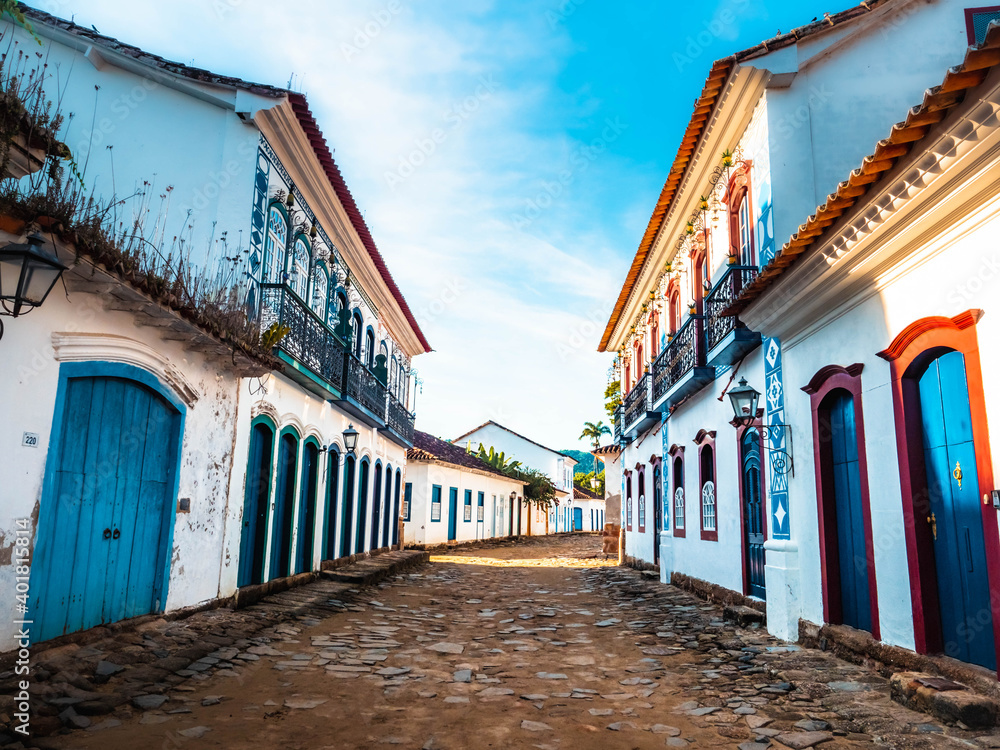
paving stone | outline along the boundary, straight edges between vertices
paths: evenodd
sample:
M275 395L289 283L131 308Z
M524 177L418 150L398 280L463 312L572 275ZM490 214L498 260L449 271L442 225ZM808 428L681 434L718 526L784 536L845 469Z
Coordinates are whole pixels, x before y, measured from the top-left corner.
M803 750L833 739L833 735L828 732L809 731L811 732L783 733L779 734L775 737L778 741L794 750Z
M426 647L426 648L433 651L450 654L462 654L466 646L460 644L444 642L442 642Z
M525 730L534 732L551 731L552 727L546 723L527 720L522 720L520 727Z

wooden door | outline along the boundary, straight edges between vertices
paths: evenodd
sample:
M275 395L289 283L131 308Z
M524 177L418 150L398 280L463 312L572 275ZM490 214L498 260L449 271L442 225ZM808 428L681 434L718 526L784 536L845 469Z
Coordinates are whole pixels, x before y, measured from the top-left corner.
M270 575L271 579L289 576L291 571L292 539L294 523L294 502L296 482L296 469L298 461L298 441L294 435L286 433L279 440L276 491L271 548Z
M853 396L845 391L838 391L831 395L828 405L829 431L829 450L826 456L830 462L830 479L835 508L836 547L828 553L828 567L835 566L839 586L840 622L870 632L872 628L872 619L867 546L866 541ZM837 586L831 586L831 593L835 595Z
M450 488L449 499L448 536L448 541L453 541L457 540L457 526L458 504L458 488Z
M950 352L933 361L918 382L925 465L930 511L927 522L931 525L944 649L948 656L996 669L990 595L987 578L985 543L979 500L979 492L964 355L959 352Z
M754 429L748 429L741 440L742 494L745 568L746 574L747 594L762 599L766 598L765 574L764 525L760 443L760 434Z
M354 503L355 459L352 455L345 458L343 489L343 509L341 525L341 548L340 553L341 557L347 557L351 555L352 528Z
M178 462L180 415L170 404L152 390L135 381L114 377L79 377L67 381L58 431L60 435L49 491L45 492L39 534L43 535L31 573L36 642L163 609L163 582L166 571Z
M316 511L318 488L319 455L317 446L310 442L304 446L301 472L296 560L295 573L310 572L313 566L316 523Z
M267 424L258 423L252 428L242 523L238 586L261 584L264 580L264 564L266 552L266 539L272 472L274 432Z
M355 553L359 554L365 552L366 529L368 505L368 500L370 465L368 459L362 459L360 466L358 488L357 511L357 528Z

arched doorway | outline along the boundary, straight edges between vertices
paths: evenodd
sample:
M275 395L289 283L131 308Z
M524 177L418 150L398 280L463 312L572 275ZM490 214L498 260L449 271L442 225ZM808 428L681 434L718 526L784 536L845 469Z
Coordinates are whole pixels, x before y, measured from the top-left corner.
M63 363L52 430L52 451L39 508L38 540L31 570L32 613L35 626L31 639L35 642L163 609L169 577L169 554L173 523L184 414L182 404L149 373L131 366L114 363Z
M242 522L238 579L238 586L261 584L264 580L264 565L266 553L267 524L273 465L273 453L275 432L273 422L266 417L260 417L252 423Z
M374 469L374 476L372 502L372 521L370 535L370 549L377 549L379 546L379 537L381 528L382 512L382 479L383 475L382 466L380 461L376 461Z
M318 490L319 456L318 446L312 438L306 442L304 447L301 474L297 540L296 573L306 572L313 569L314 543L316 527L316 510Z
M1000 546L996 512L990 503L980 502L981 492L993 488L992 462L976 324L984 313L971 309L952 318L938 317L920 319L903 330L879 356L890 363L906 545L910 574L915 647L918 652L938 652L995 669L1000 638L1000 625L991 613L1000 609Z
M341 546L340 557L349 557L352 553L351 545L353 536L354 489L356 460L353 455L348 455L344 460L343 485L343 510L341 524Z
M384 498L385 518L383 526L382 547L388 547L390 538L390 526L396 522L399 514L394 515L392 511L392 488L393 472L392 467L387 465L385 472L385 483Z
M296 469L298 461L298 436L290 429L282 432L279 439L277 473L274 515L271 550L270 578L287 577L291 571L292 538L294 529L294 513L296 478Z
M744 431L740 440L741 472L741 491L744 565L746 594L766 600L765 573L763 479L761 468L761 435L757 428L751 427Z
M368 501L370 466L369 458L362 458L360 462L357 504L357 521L355 553L361 554L365 551L366 530L368 507Z
M323 559L333 559L337 558L336 541L337 502L339 484L340 453L334 447L331 447L328 462L328 481L325 514L323 553Z
M400 507L401 485L402 477L401 472L398 468L396 471L394 486L394 509L392 517L392 528L391 535L392 545L395 546L399 543L399 527Z

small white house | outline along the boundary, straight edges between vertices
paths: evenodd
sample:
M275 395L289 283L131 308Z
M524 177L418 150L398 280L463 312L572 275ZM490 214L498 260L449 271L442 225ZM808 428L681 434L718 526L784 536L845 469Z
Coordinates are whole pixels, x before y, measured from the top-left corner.
M416 430L414 437L414 445L407 453L407 471L403 506L404 542L410 544L443 544L512 536L515 532L515 509L523 507L522 517L533 519L536 511L523 505L524 482L501 474L463 447Z
M515 514L514 525L519 533L554 533L571 530L574 495L573 475L577 461L570 456L559 451L549 448L491 420L454 440L475 452L481 446L503 452L508 457L520 462L522 468L530 468L541 472L549 478L555 487L557 504L550 509L547 530L543 532L537 525L536 512L529 517L522 512Z

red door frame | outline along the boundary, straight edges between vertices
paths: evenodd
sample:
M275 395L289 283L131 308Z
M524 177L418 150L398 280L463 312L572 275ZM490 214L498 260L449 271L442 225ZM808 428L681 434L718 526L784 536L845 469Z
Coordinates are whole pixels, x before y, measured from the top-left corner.
M926 477L924 467L917 378L927 363L946 351L960 351L965 358L973 437L980 491L987 493L993 488L992 462L976 323L982 318L983 310L971 309L951 318L936 316L921 319L907 326L879 356L888 361L890 366L905 533L910 581L915 645L919 653L937 652L943 648L935 565L929 524L920 520L927 514ZM1000 566L1000 536L997 525L997 511L986 501L980 507L983 524L996 651L1000 662Z
M765 543L769 537L768 513L767 509L769 500L766 488L766 458L765 443L763 437L763 409L758 408L754 422L747 426L739 426L731 422L736 429L737 447L736 453L737 459L737 473L739 488L739 500L740 536L743 594L749 597L749 573L747 567L746 525L744 514L745 505L743 477L742 438L748 429L757 429L760 451L760 461L761 465L760 480L762 527L764 533ZM718 523L718 503L717 505L717 525Z
M837 526L835 520L836 501L832 494L830 467L821 457L820 408L828 394L835 390L846 390L852 397L854 411L867 565L872 631L875 640L881 640L878 610L877 586L863 415L861 375L864 365L857 363L846 367L830 365L820 369L802 390L810 395L812 416L813 441L821 567L821 578L825 621L829 623L842 623L840 595L839 569L828 556L837 546Z
M669 502L672 514L672 533L675 538L685 538L689 520L688 522L689 515L687 511L686 477L686 467L684 463L684 446L673 444L667 453L671 458L670 464L671 480L670 482L671 490ZM674 502L674 494L676 491L676 473L674 468L675 462L679 458L681 462L682 486L684 490L684 524L683 528L678 528L676 524L677 518L677 511Z

